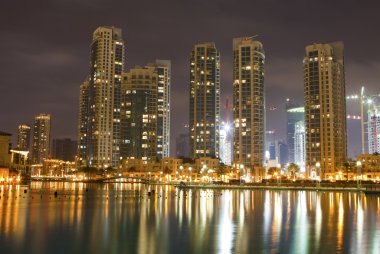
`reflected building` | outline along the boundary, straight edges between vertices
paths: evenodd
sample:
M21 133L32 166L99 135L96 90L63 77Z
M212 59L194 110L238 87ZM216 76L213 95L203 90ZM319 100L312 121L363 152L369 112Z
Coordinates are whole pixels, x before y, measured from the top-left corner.
M157 95L157 89L158 73L153 69L136 66L123 75L122 92L122 131L121 156L122 159L141 159L146 163L156 161L157 153Z
M30 125L26 124L22 124L18 126L17 146L18 149L24 151L30 151L30 137L31 129Z
M246 38L237 38L233 39L233 105L234 122L233 147L234 154L233 159L235 166L242 165L248 170L252 171L255 167L260 169L263 165L265 152L265 146L264 142L265 134L265 105L264 82L264 69L265 55L262 43L256 40L252 37Z
M190 114L189 118L190 144L190 156L193 158L208 157L219 157L219 135L220 113L220 53L216 48L214 43L204 43L195 45L190 56Z
M335 173L343 166L347 159L346 118L345 76L344 69L344 46L342 42L335 42L326 44L314 44L306 46L306 54L303 61L304 67L304 88L305 110L306 150L306 165L309 175L314 171L323 178L331 176L335 177Z
M50 152L50 146L51 124L51 115L42 113L36 116L34 122L33 136L32 151L32 164L41 164L43 160L49 158Z

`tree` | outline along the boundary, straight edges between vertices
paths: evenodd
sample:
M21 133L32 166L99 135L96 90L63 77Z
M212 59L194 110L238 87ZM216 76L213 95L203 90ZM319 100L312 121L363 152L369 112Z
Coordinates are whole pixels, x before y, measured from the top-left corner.
M294 179L296 175L300 170L299 166L297 164L293 163L292 163L288 166L287 170L288 172L293 178Z
M271 167L269 168L267 174L272 176L277 173L278 175L280 172L279 168L273 167Z

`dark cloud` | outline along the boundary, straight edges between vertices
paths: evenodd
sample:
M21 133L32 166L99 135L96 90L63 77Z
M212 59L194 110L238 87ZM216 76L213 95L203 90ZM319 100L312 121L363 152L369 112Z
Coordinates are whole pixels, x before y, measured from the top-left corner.
M303 99L302 68L302 61L305 45L316 42L344 41L345 45L347 92L354 93L364 83L372 93L379 93L378 85L380 64L379 37L376 29L380 21L378 14L380 3L374 1L280 0L250 1L217 0L209 1L199 0L185 1L171 0L167 1L83 0L50 0L28 1L3 1L0 5L0 71L0 106L1 112L0 129L16 134L17 125L22 122L32 123L34 115L41 112L50 112L53 116L53 136L58 137L76 137L78 106L79 86L88 72L88 48L94 28L103 25L112 25L123 29L123 36L126 43L126 58L127 68L137 65L144 65L159 58L172 59L172 140L184 129L176 123L185 123L188 118L188 57L193 45L198 42L213 41L221 52L222 70L222 99L232 96L232 38L240 36L259 35L258 39L263 42L266 53L266 73L265 80L268 105L276 105L278 110L267 114L267 129L279 129L279 136L284 136L285 123L284 102L286 97L291 97L302 103ZM349 122L350 140L355 139L359 135L356 123ZM354 145L360 142L350 141L350 155L359 149ZM358 108L350 104L347 110L354 113Z

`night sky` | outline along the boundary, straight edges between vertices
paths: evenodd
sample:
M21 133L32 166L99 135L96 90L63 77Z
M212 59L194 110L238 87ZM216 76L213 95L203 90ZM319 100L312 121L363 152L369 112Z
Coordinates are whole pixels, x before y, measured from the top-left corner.
M52 138L77 137L79 87L89 71L89 47L93 31L101 25L120 27L123 31L123 38L126 43L126 69L139 65L144 65L157 59L170 59L172 63L172 84L171 155L175 152L175 137L186 130L181 126L188 122L189 86L189 54L195 43L213 41L221 52L221 73L222 105L227 97L232 98L232 39L236 37L258 35L258 39L263 43L266 52L265 79L267 108L275 105L278 111L267 111L267 130L277 129L279 137L285 137L286 119L284 101L288 96L303 105L303 68L302 63L305 45L313 43L323 43L341 40L345 45L346 87L348 95L358 91L363 83L370 93L380 93L380 37L379 33L380 17L380 3L376 1L333 1L285 0L237 1L228 0L148 1L64 0L18 1L14 0L0 2L0 111L0 130L12 133L15 141L18 123L33 123L33 116L42 112L52 113ZM349 156L360 153L359 121L348 120ZM348 113L357 115L359 107L353 102L348 102Z

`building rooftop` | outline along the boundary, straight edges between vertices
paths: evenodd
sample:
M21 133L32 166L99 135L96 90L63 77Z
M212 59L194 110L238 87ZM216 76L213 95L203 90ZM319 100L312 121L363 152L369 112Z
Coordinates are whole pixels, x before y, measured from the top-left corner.
M0 136L12 136L12 134L1 131L0 132Z

